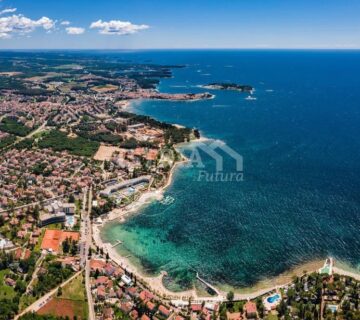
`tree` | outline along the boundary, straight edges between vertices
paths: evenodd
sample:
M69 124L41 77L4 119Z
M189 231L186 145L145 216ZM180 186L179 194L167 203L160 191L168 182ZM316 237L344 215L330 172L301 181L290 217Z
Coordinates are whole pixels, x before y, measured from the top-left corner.
M257 308L260 318L263 318L264 312L264 306L261 298L257 298L256 300L256 304Z
M63 250L64 253L68 253L70 249L70 247L69 238L66 238L64 242L63 240L62 246Z
M26 283L25 285L24 281L21 281L20 279L16 281L16 283L15 290L22 294L23 293L26 291Z
M227 294L227 300L231 302L234 300L234 292L233 291L229 291Z
M94 278L97 279L100 274L99 269L96 269L95 271Z
M60 297L62 294L62 289L63 288L59 287L57 292L57 296Z
M69 197L69 203L75 203L75 198L73 194L72 193Z
M310 311L306 311L305 314L305 320L312 320L313 319L313 315Z
M284 300L281 300L280 304L277 306L277 310L279 314L280 317L284 316L287 310L287 305Z

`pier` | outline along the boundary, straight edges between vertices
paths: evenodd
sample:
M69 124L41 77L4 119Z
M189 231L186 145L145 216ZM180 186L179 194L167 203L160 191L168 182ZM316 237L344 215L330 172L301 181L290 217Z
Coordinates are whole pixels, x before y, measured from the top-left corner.
M198 271L196 274L196 278L201 282L206 285L206 286L212 290L219 296L220 294L219 290L217 289L213 286L200 277Z
M118 240L116 243L111 246L111 248L113 248L123 243L122 242L121 240Z

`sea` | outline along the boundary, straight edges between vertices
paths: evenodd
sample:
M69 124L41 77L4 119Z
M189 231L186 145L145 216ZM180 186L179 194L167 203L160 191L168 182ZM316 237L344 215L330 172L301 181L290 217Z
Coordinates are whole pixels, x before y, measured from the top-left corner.
M200 145L195 143L181 146L181 151L193 160L188 164L179 166L174 173L173 182L163 195L168 201L155 201L143 208L124 223L112 222L105 225L101 234L103 240L111 242L123 241L116 249L122 254L130 257L145 273L157 275L162 269L167 272L166 285L174 291L189 288L194 284L197 274L210 283L238 288L251 286L264 279L274 277L302 263L331 256L360 271L360 51L258 50L156 50L105 53L132 61L168 65L183 65L174 69L172 78L162 79L158 89L162 92L210 92L216 95L214 99L188 102L158 101L142 101L133 103L131 111L153 117L159 120L199 129L202 136L211 140ZM207 90L200 86L218 82L252 85L255 89L249 100L249 94L236 91ZM216 157L203 145L216 142ZM219 172L219 160L222 173L229 173L218 180L214 174ZM243 162L240 170L236 164L239 159ZM239 174L234 180L230 178L231 173Z

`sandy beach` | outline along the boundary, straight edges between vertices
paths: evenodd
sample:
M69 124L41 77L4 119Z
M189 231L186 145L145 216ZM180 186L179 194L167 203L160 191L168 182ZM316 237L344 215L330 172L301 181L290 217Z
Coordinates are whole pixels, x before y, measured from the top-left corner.
M185 291L177 292L173 292L166 288L163 283L163 278L167 273L162 270L158 276L149 276L145 274L131 262L128 258L121 256L111 244L102 242L100 235L102 225L93 225L93 235L96 245L103 248L109 255L110 259L126 270L134 274L142 283L159 296L165 299L172 300L178 300L187 301L190 297L194 301L211 301L213 302L226 300L227 291L233 290L235 293L235 300L241 300L252 299L283 287L291 283L294 276L299 276L303 275L305 270L308 273L315 272L323 266L324 260L316 260L304 263L289 270L275 277L260 281L252 287L235 289L228 286L223 286L216 288L219 293L217 296L200 296L195 288ZM355 278L360 281L360 274L353 271L345 270L341 266L333 268L334 273ZM123 219L129 212L124 210L122 215L117 215L116 219ZM146 203L146 199L152 199L149 193L142 201L142 205ZM142 206L131 207L135 211ZM104 220L105 223L110 220Z

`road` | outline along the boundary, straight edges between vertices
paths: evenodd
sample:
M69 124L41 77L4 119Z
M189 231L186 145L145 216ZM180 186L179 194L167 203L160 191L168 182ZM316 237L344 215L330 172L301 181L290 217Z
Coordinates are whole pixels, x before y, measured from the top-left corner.
M91 291L90 274L90 261L88 258L88 253L91 246L92 240L92 236L91 232L92 232L90 215L91 215L92 204L92 200L93 196L92 187L90 187L88 194L88 204L86 209L86 200L87 190L86 190L83 201L82 219L81 230L81 235L82 243L80 247L81 265L83 267L85 267L85 284L86 290L89 309L89 320L95 320L94 304Z
M36 301L15 317L14 320L16 320L23 315L30 312L36 312L42 307L51 299L53 295L57 294L58 289L59 287L63 287L75 278L80 275L82 271L79 271L72 276L64 282Z
M80 264L82 268L84 268L86 263L87 257L87 250L86 246L87 242L87 235L86 237L87 229L87 221L86 219L87 215L86 208L87 204L87 200L88 188L85 188L83 192L82 208L81 217L80 231L81 233L81 240L79 245L80 253Z
M42 125L37 128L29 133L29 134L23 137L17 137L16 141L2 149L2 151L3 151L7 150L11 148L16 144L26 139L28 139L32 137L36 134L40 132L45 129L46 125L47 125L47 121L45 121Z
M37 205L43 204L58 199L63 198L70 195L79 192L77 191L72 191L67 193L54 197L39 201L34 202L20 206L14 208L2 210L1 209L0 214L3 213L20 210L29 207L33 207Z
M37 274L41 267L42 263L43 259L44 261L45 256L46 255L42 254L41 255L37 262L36 261L36 266L34 271L32 275L32 277L27 287L26 292L29 293L29 292L32 288L32 285L36 278L37 278Z

